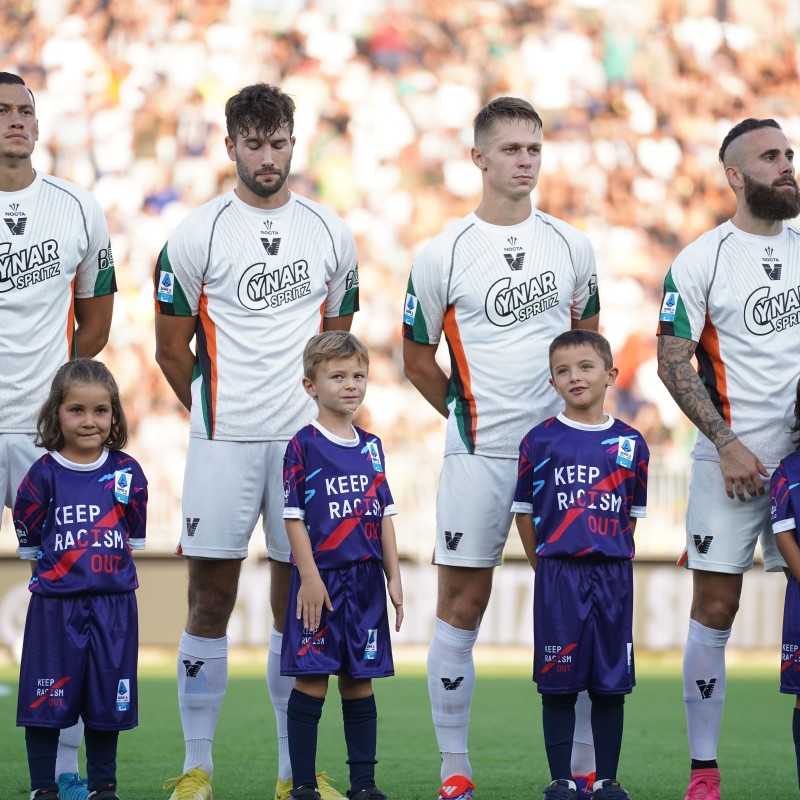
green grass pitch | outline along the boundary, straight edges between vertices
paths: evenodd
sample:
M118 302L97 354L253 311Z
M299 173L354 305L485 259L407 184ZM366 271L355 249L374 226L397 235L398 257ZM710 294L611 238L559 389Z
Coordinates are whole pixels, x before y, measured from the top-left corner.
M477 800L507 800L511 798L538 798L549 779L541 735L540 704L526 668L480 666L471 719L470 749ZM778 694L776 669L731 668L719 756L723 774L723 799L734 800L798 797L797 780L791 733L793 698ZM667 667L639 663L637 687L626 703L626 726L619 776L634 800L682 800L686 785L688 762L679 667ZM251 667L233 666L216 734L214 800L271 800L274 794L276 755L274 722L260 663ZM428 704L426 681L422 667L400 665L398 677L375 682L379 714L378 783L393 800L435 800L439 782L438 760ZM167 800L161 786L164 779L180 773L183 755L182 740L172 668L146 668L140 676L140 725L136 730L121 733L118 764L119 790L121 800ZM29 795L23 731L15 727L16 677L13 668L0 669L0 753L0 799L25 800ZM330 774L342 794L348 787L338 694L332 681L322 720L317 766Z

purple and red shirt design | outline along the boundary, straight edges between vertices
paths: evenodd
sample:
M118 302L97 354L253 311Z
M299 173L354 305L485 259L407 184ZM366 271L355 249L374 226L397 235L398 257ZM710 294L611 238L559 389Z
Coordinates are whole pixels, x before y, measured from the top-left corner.
M359 428L354 428L357 438L350 443L326 433L316 424L312 423L301 429L288 444L284 460L284 517L304 520L310 539L315 561L319 569L335 568L366 560L382 560L382 518L396 513L391 493L386 479L385 460L381 443L377 437Z
M48 453L34 463L19 487L13 513L20 558L38 560L28 587L31 592L47 596L62 596L86 593L100 594L130 592L139 587L131 549L145 549L147 481L138 463L122 451L107 451L101 459L91 465L75 464L54 453Z
M771 522L774 533L795 529L796 532L798 528L798 509L800 509L800 451L795 451L783 459L773 473L770 482L770 502Z
M534 427L520 443L518 482L511 511L533 515L536 531L536 550L539 557L620 560L633 558L635 550L630 517L645 517L649 451L640 433L625 423L609 417L607 423L597 426L580 425L559 414Z

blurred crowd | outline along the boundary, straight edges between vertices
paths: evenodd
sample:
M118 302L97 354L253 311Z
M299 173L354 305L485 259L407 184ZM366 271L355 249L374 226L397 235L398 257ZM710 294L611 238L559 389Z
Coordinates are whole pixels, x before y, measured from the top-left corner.
M150 482L179 497L188 423L154 362L152 270L157 254L177 223L194 207L232 186L233 170L224 149L224 102L241 87L259 81L280 84L297 104L292 189L332 206L349 222L358 242L362 295L354 330L371 347L372 363L365 413L388 447L441 452L441 422L403 378L400 359L401 311L409 268L421 244L475 207L481 179L470 158L472 116L490 98L506 93L528 98L544 118L543 168L534 200L538 207L585 230L597 250L603 330L612 343L621 375L612 399L619 414L643 431L651 445L687 449L692 432L655 374L655 332L664 274L679 249L732 214L733 201L717 159L718 146L728 129L745 116L776 117L792 142L800 142L800 82L798 78L798 10L790 0L446 0L5 0L0 8L1 68L21 73L35 94L41 133L33 165L92 189L108 215L119 285L110 346L102 355L118 376L135 434L130 449L149 470Z

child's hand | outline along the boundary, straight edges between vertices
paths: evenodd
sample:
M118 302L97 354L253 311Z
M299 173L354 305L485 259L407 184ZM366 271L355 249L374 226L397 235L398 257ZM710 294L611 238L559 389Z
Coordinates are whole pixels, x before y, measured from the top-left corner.
M396 622L395 629L399 632L404 617L403 604L403 594L401 581L399 576L387 581L387 587L390 599L396 611Z
M319 628L321 617L322 606L329 611L334 610L327 590L321 578L318 576L302 581L297 597L296 618L303 620L304 628L314 631Z

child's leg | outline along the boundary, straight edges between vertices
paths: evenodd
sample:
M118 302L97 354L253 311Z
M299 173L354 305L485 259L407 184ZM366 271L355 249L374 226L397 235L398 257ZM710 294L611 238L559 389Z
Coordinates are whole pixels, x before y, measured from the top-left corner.
M342 700L342 710L345 740L347 748L351 790L352 794L375 785L376 744L377 738L377 713L375 700L370 679L354 679L344 675L339 675L339 687Z
M570 694L542 694L543 713L542 717L544 738L548 762L551 774L551 780L557 780L562 779L571 780L571 759L575 722L575 706L577 699L577 693Z
M287 725L289 752L292 771L293 790L303 786L316 787L316 759L318 728L328 684L328 675L298 676L295 680L295 686L289 698L287 710Z
M793 715L792 731L796 757L798 776L798 784L800 787L800 694L796 698L796 703Z
M66 773L70 773L75 774L80 772L77 759L79 746L83 738L83 733L84 727L81 719L73 726L60 731L56 767L56 775L59 776Z
M119 732L93 729L87 726L84 733L86 746L88 787L90 792L115 791L116 787L116 761L118 737Z
M32 791L49 788L56 788L55 766L58 747L59 728L25 727L25 737Z
M598 781L607 780L616 780L622 742L625 696L621 694L615 695L594 693L590 689L592 727L594 736L596 765L596 777Z

